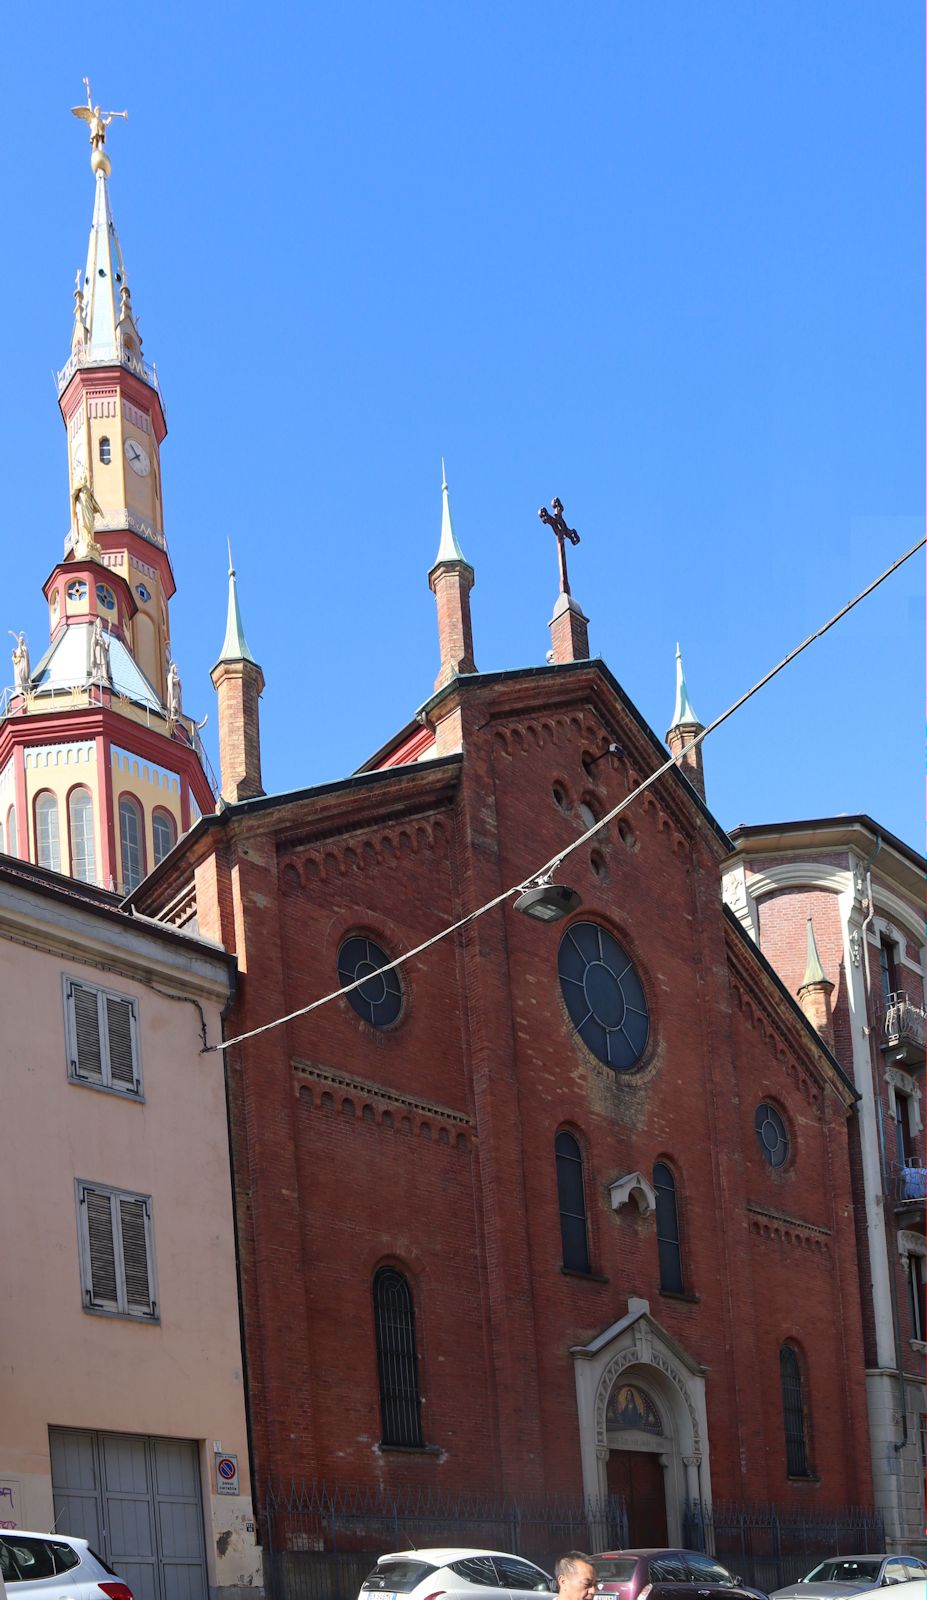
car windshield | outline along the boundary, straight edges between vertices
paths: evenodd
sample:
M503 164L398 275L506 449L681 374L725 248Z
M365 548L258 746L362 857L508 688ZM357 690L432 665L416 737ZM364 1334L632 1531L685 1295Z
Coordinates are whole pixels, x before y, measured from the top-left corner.
M385 1592L410 1593L419 1582L437 1569L430 1563L408 1559L380 1561L364 1581L363 1588L375 1594Z
M595 1557L592 1562L596 1575L598 1585L629 1582L633 1576L637 1563L636 1558L630 1557Z
M875 1559L869 1561L843 1558L830 1560L823 1562L800 1581L806 1583L844 1582L877 1584L879 1578L881 1562Z

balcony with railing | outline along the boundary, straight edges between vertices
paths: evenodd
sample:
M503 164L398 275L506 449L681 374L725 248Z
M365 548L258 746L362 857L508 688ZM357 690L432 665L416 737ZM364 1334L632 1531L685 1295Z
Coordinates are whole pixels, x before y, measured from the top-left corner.
M883 1009L881 1049L890 1054L893 1061L911 1067L924 1067L927 1048L927 1014L924 1007L913 1003L905 992L896 992L889 995Z
M60 396L63 392L78 368L91 367L121 366L130 371L155 390L161 402L162 411L166 411L158 379L156 366L145 361L140 355L128 349L119 338L117 345L106 348L94 347L92 351L88 348L79 347L73 351L66 364L57 374L57 388Z
M918 1158L911 1158L903 1164L893 1163L888 1170L888 1199L894 1212L897 1226L902 1228L922 1224L925 1216L925 1202L927 1198L927 1169L918 1162Z

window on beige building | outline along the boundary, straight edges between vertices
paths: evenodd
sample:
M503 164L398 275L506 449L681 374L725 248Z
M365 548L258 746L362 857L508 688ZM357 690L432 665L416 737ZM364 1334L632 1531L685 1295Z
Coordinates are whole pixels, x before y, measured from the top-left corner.
M85 1309L157 1321L158 1309L154 1271L151 1206L151 1198L78 1179L76 1183L81 1276Z
M65 977L64 990L68 1064L68 1074L72 1081L141 1098L142 1088L139 1047L138 1006L134 998L80 981Z

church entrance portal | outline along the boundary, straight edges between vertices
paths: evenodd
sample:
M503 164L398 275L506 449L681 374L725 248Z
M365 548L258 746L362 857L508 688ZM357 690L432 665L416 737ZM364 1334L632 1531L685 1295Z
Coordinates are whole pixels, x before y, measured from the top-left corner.
M662 1547L668 1545L665 1478L660 1456L650 1451L610 1450L607 1463L607 1485L609 1495L621 1496L627 1511L629 1548Z

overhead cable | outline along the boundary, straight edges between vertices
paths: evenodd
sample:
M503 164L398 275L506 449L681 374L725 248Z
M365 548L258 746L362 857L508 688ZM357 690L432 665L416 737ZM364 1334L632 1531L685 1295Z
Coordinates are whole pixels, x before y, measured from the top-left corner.
M503 902L548 879L569 855L584 846L640 796L727 720L815 641L820 638L915 554L927 544L926 536L912 546L820 627L811 634L690 741L643 780L633 791L538 870L377 970L384 973L396 969L462 929ZM294 1011L205 1049L200 1053L211 1053L225 1050L302 1017L360 988L370 978L369 974L333 991Z

